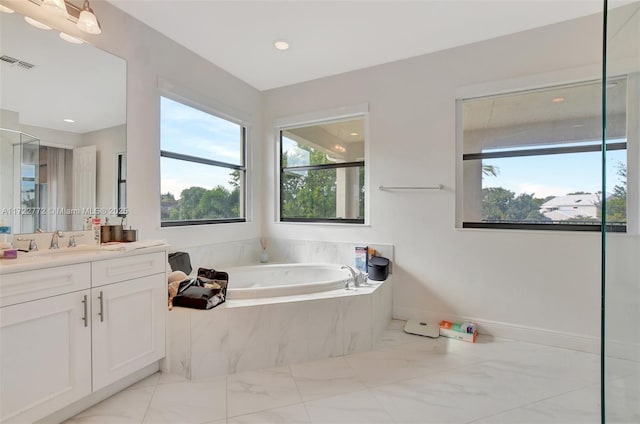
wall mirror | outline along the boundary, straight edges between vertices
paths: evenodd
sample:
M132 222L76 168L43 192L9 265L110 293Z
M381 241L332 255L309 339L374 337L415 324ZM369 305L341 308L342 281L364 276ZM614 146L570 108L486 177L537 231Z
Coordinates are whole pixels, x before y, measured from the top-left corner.
M0 13L0 157L0 219L16 233L27 233L36 231L81 230L87 218L98 215L115 217L126 212L125 182L126 126L126 61L85 43L77 44L62 39L58 31L41 29L31 26L20 13Z

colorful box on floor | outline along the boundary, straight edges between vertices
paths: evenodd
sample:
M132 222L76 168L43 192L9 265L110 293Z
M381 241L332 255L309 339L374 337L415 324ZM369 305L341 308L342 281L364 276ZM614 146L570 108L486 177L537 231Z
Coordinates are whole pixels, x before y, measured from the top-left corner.
M473 343L475 343L477 336L477 326L474 322L454 323L447 321L441 321L440 324L439 334L442 336Z

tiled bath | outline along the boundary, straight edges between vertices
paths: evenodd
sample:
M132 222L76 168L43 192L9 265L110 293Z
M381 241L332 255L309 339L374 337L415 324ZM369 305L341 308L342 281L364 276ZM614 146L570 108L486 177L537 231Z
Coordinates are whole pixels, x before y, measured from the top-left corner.
M99 424L103 423L162 424L186 423L193 424L352 424L356 423L425 424L517 424L600 424L599 385L599 356L593 354L480 335L476 344L443 338L433 339L402 333L403 321L392 321L372 351L338 357L199 380L188 380L184 377L163 373L157 373L68 420L66 424ZM627 415L609 415L609 423L638 423L640 418L640 392L637 387L629 391L625 386L637 381L639 369L636 363L620 360L612 364L612 387L607 400L614 410L627 410ZM626 409L616 407L626 404Z
M163 366L165 372L193 380L210 378L239 372L269 368L341 356L371 350L380 339L391 318L391 279L371 287L362 287L355 291L340 290L288 297L244 300L231 300L209 311L180 308L175 308L168 313L167 346L167 357Z

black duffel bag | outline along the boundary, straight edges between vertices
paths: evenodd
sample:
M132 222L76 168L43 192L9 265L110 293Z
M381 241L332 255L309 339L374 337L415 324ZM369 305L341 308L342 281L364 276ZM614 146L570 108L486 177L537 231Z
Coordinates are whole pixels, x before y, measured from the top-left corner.
M173 299L173 306L178 306L199 309L211 309L225 302L228 282L228 273L217 271L213 269L199 268L197 277L180 283L180 288L177 295Z

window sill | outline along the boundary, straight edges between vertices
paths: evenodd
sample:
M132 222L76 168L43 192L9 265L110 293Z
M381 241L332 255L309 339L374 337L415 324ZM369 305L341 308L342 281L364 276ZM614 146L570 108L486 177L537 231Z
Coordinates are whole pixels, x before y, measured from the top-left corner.
M246 218L238 218L236 219L230 219L208 220L196 220L174 221L167 221L161 222L161 228L181 227L188 226L194 226L205 225L218 224L239 223L243 223L247 222Z
M279 224L290 225L288 224L297 225L325 226L344 227L352 227L357 228L370 227L371 225L367 223L338 222L318 221L274 221L275 224Z
M461 229L484 229L537 231L552 231L575 232L580 232L597 233L601 232L601 225L595 224L538 224L516 223L498 223L476 222L463 222ZM618 225L614 226L607 226L607 233L623 234L627 232L627 226Z

